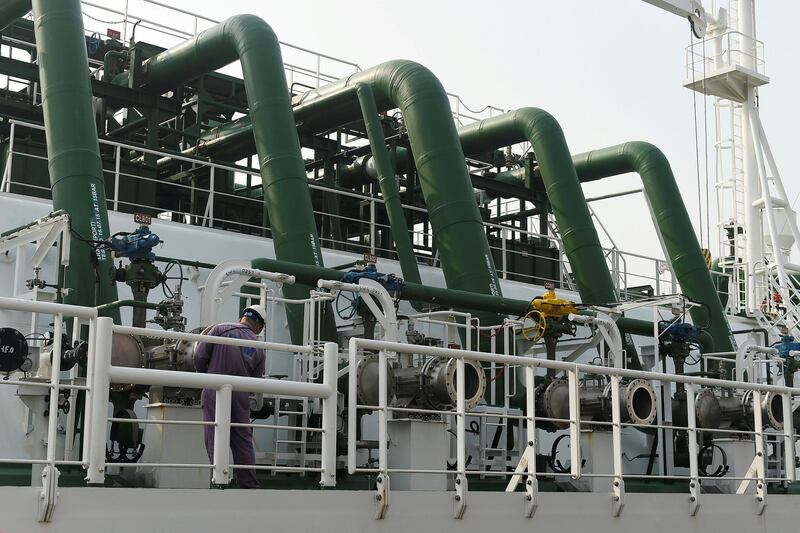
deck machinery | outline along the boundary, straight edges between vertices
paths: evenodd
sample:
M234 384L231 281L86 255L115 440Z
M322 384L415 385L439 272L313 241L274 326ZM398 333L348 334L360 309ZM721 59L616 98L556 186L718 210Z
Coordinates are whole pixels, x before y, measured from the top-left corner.
M66 486L112 486L170 496L170 489L228 488L236 468L223 453L208 457L203 447L199 392L250 390L259 482L277 495L292 488L337 487L348 494L369 493L375 503L363 516L387 520L410 504L399 493L447 493L453 508L446 513L466 524L481 491L523 491L524 518L546 514L547 494L611 495L609 517L620 518L633 493L674 492L688 498L689 516L699 516L701 494L714 493L755 500L754 520L762 520L768 493L795 491L797 403L793 375L800 366L800 344L788 328L768 330L745 312L732 317L725 271L712 272L696 239L667 158L651 143L631 142L573 156L556 118L535 106L479 118L452 112L450 96L430 69L401 59L336 77L282 62L282 45L267 22L250 15L231 16L171 48L138 37L126 18L123 31L84 31L86 8L77 0L9 0L0 10L0 73L8 80L0 98L0 243L3 296L0 302L0 403L0 485L39 487L37 521L57 521L66 500L86 511L93 506ZM580 184L629 172L639 174L667 260L653 260L654 277L629 275L621 251L603 249ZM270 360L263 383L215 380L194 372L193 351L210 325L235 319L252 302L267 306L269 320L260 344ZM228 421L218 410L214 438L225 447ZM216 71L238 61L241 76Z

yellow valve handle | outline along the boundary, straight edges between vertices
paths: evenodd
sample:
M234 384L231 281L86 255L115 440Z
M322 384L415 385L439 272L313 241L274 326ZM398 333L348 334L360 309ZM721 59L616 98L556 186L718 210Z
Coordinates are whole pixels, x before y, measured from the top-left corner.
M528 312L523 318L523 326L521 330L522 335L528 342L538 342L545 334L547 325L545 317L537 310L534 309ZM531 326L524 326L525 322L529 320L534 324Z

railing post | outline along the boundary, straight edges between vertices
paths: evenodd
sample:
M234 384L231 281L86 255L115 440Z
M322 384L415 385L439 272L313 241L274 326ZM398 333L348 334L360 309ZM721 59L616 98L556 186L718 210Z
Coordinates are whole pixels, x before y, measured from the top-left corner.
M94 363L89 377L91 381L91 408L89 414L91 418L90 432L88 434L89 457L86 480L89 485L100 485L104 483L106 445L107 435L108 401L110 382L109 372L111 359L113 328L113 319L106 317L101 317L97 319Z
M223 385L216 393L214 441L214 445L212 479L212 483L218 485L227 485L230 481L230 430L232 385Z
M336 450L337 436L337 403L338 399L337 382L338 360L338 344L328 341L324 346L323 373L323 383L331 389L330 396L322 399L322 425L321 448L321 463L322 469L320 485L324 487L332 487L336 485L336 464L337 454Z
M621 430L620 395L619 389L620 385L620 377L616 375L612 375L610 379L611 393L612 429L612 446L614 474L612 492L612 516L617 517L620 515L624 505L624 482L622 472L622 453Z
M380 519L384 518L389 506L389 494L388 455L387 445L388 433L387 423L389 414L387 397L388 391L388 379L387 356L385 350L380 350L378 355L379 357L379 401L378 409L379 419L379 470L376 482L376 510L375 514L376 518ZM356 371L352 367L351 372Z
M215 167L211 165L210 170L210 175L208 204L209 222L208 227L213 227L214 223L214 202L215 180Z
M9 136L8 155L6 166L4 170L2 183L2 187L0 187L0 192L10 192L10 187L12 179L12 171L15 130L16 123L11 120Z
M699 454L698 445L696 419L695 384L685 383L685 390L687 401L688 448L690 477L689 484L689 516L695 516L700 506L700 487L698 457Z
M506 234L507 230L502 228L501 233L502 257L502 279L507 279L507 238Z
M571 473L572 479L579 479L581 476L581 461L580 406L578 372L577 367L567 371L568 382L570 428Z
M465 474L466 468L465 418L466 405L465 398L465 362L462 356L456 359L456 388L457 392L456 409L456 447L457 471L455 479L455 488L453 516L457 519L463 518L467 503L467 479ZM467 331L467 339L471 338L471 333L468 326Z
M756 514L762 515L766 506L766 479L765 470L766 464L763 428L763 423L761 407L762 395L760 390L752 390L752 405L755 431L754 432L755 456L754 460L756 476ZM791 412L784 414L784 419L791 417Z
M534 370L531 365L525 365L525 372L526 396L526 429L528 458L527 467L528 474L526 479L525 490L526 494L525 499L525 515L530 518L535 512L537 506L538 488L538 482L536 478L536 447L535 414L535 379Z
M121 158L121 146L117 144L115 152L115 174L114 185L113 208L114 211L118 211L119 199L120 176Z
M787 482L794 482L796 479L796 462L795 451L794 430L792 404L792 398L791 393L786 392L781 395L783 411L784 415L783 419L784 443L784 458Z
M356 470L356 456L357 414L357 387L356 374L355 370L357 365L357 341L356 337L351 337L349 344L348 367L348 469L348 473L352 475Z
M375 241L376 239L376 211L375 200L374 196L371 196L370 201L370 252L374 255L376 251Z

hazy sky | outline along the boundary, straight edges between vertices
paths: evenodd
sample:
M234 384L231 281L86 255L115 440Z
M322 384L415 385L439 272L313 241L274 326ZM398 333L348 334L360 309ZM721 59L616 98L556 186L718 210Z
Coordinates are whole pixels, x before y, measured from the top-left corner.
M661 148L671 162L696 229L698 225L693 93L681 86L684 78L684 48L690 43L688 22L638 0L496 0L492 1L380 0L340 1L172 0L169 4L220 19L239 13L255 13L269 22L281 40L356 62L363 68L394 58L414 59L430 68L441 80L448 91L457 94L474 110L489 104L506 109L533 105L551 112L562 125L573 154L630 140L648 140ZM773 83L761 89L762 118L791 200L800 190L797 176L800 166L791 159L794 148L791 127L798 123L798 108L790 107L792 86L798 81L793 20L800 20L800 2L793 0L769 0L757 4L758 37L765 42L767 72ZM641 195L593 203L620 248L649 254L662 255ZM625 176L585 186L587 197L641 186L635 176ZM713 193L714 169L712 99L708 99L710 171L712 194L712 233L716 239ZM697 95L698 112L703 113L703 96ZM94 0L109 5L119 5L120 0ZM138 14L143 0L130 1ZM150 9L148 13L162 20L160 12ZM706 144L700 137L701 157ZM697 120L702 133L702 115Z

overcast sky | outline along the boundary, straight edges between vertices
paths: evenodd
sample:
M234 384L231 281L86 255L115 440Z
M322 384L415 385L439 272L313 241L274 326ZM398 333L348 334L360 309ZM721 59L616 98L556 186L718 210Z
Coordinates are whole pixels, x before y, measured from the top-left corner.
M364 68L395 58L413 59L432 69L449 92L456 93L474 110L490 104L505 109L527 106L540 107L552 113L561 124L573 154L630 140L646 140L660 147L669 158L697 231L699 223L692 91L681 87L684 76L684 49L689 43L689 22L638 0L501 0L487 1L385 0L334 1L172 0L169 4L219 19L238 13L255 13L269 22L281 40L356 62ZM762 118L791 200L800 190L796 176L800 166L792 160L794 137L790 128L799 122L798 108L791 107L791 88L798 80L794 21L800 19L800 1L772 0L757 4L758 37L765 42L767 72L773 83L761 89ZM647 254L662 255L641 195L593 203L620 248ZM635 175L584 186L587 197L641 186ZM716 242L713 190L714 170L712 99L708 99L712 232ZM131 0L132 9L139 14L143 0ZM164 21L162 12L149 7L148 14ZM703 111L703 96L697 95L698 113ZM119 5L121 0L98 0L106 5ZM700 137L701 159L706 144ZM697 117L702 136L702 116Z

